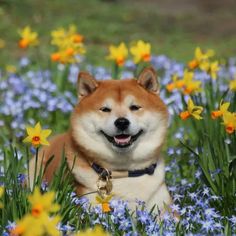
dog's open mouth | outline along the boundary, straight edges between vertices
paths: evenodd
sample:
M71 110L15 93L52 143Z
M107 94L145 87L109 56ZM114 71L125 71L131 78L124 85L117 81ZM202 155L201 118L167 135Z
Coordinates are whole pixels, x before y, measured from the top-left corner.
M106 137L109 142L110 142L115 146L120 148L124 148L130 146L133 142L137 140L140 135L142 134L143 130L140 130L137 134L132 136L128 134L121 134L114 136L110 136L108 135L103 131L100 132Z

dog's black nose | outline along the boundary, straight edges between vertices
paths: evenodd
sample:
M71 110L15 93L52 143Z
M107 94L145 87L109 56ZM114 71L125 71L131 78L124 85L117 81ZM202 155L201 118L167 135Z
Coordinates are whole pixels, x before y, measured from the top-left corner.
M123 117L121 117L117 119L114 123L117 128L122 131L123 131L128 128L128 127L130 123L131 122L127 119Z

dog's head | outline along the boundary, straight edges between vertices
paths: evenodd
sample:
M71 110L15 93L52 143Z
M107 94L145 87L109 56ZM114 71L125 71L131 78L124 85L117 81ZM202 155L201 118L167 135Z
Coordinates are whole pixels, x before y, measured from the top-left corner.
M168 114L167 109L159 96L159 85L157 81L155 71L151 68L146 68L141 73L137 79L123 80L96 81L93 76L86 72L80 72L78 79L78 91L79 101L72 115L71 123L72 133L73 137L80 148L82 148L89 157L95 160L99 163L107 163L104 165L114 169L119 169L144 167L151 163L158 158L160 148L165 138L168 121Z

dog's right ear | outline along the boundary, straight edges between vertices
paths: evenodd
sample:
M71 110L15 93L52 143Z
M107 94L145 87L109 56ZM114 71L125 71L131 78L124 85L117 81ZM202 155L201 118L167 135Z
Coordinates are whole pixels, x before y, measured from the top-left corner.
M95 91L98 86L98 82L96 80L90 73L86 72L80 72L78 76L77 86L77 90L79 98L79 99L84 97L90 94Z
M144 69L143 70L140 74L137 81L138 81L139 84L148 91L151 92L153 92L157 94L159 93L159 84L156 77L157 77L156 73L153 67L148 67Z

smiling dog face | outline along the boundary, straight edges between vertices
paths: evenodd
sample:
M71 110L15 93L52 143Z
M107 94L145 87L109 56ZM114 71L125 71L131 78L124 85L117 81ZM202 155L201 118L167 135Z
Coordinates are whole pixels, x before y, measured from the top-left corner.
M137 79L123 80L96 81L88 72L80 72L78 80L78 88L79 102L75 108L71 118L71 124L72 134L74 139L78 145L90 159L108 168L118 170L143 168L154 162L159 157L160 148L164 141L168 122L168 113L166 107L158 95L159 91L159 86L156 79L155 71L151 68L146 68Z

